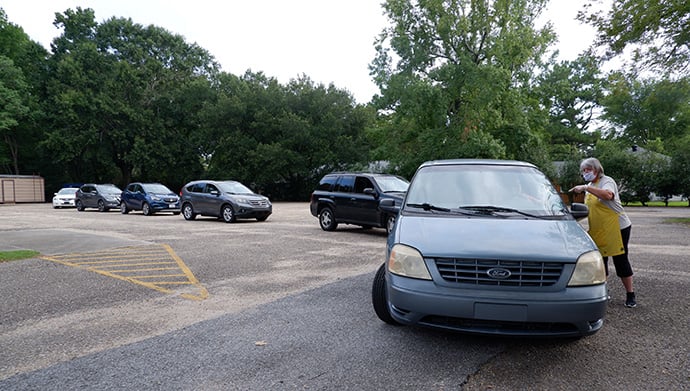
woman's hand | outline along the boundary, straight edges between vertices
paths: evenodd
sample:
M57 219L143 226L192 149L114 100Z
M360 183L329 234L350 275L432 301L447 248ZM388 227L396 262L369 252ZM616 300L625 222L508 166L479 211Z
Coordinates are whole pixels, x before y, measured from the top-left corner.
M582 193L586 191L588 186L589 185L577 185L569 190L569 192Z

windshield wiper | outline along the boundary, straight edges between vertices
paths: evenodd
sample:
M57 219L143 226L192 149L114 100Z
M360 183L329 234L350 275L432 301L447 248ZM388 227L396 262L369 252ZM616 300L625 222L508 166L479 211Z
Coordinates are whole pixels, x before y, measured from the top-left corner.
M532 214L516 209L506 207L494 206L461 206L460 209L470 210L488 214L496 216L496 213L516 213L528 217L543 219L546 216L541 216Z
M441 207L437 206L427 203L417 204L409 203L405 205L409 207L420 208L426 211L435 211L450 212L450 209L448 208Z

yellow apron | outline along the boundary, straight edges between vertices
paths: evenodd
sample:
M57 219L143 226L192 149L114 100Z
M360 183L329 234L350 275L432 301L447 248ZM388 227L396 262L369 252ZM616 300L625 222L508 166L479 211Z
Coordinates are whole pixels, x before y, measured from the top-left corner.
M603 203L594 195L587 193L585 199L585 203L589 209L589 214L588 218L589 230L588 232L596 244L603 257L619 255L625 253L620 230L619 218L618 214Z

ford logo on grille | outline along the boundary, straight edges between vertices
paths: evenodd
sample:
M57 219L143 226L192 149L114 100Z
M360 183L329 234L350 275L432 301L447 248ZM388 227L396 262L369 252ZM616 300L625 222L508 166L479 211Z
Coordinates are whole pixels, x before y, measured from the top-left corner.
M505 279L511 276L511 272L509 270L502 268L491 268L486 272L488 276L494 279Z

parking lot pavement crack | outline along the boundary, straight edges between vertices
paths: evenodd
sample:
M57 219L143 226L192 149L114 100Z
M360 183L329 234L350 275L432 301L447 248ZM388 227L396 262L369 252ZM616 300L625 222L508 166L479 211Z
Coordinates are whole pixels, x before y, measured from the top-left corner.
M208 291L198 280L189 268L168 244L155 245L129 246L91 252L41 256L42 259L68 266L90 271L109 277L132 283L167 294L176 294L185 299L192 300L205 300L208 296Z

